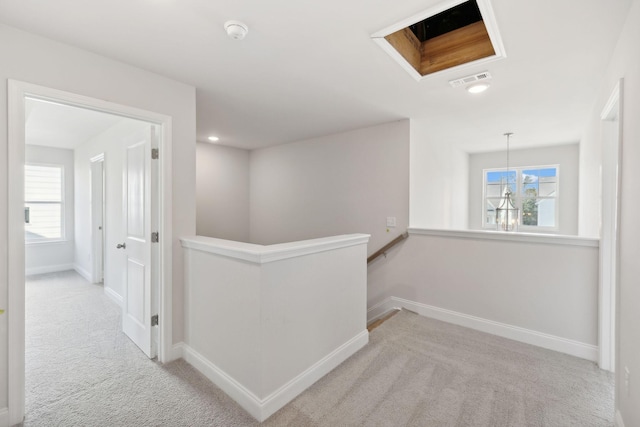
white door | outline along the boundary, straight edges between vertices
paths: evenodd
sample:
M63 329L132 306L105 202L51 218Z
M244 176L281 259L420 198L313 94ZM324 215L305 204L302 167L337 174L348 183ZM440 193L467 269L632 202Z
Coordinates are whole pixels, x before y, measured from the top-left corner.
M103 282L104 276L104 179L104 155L102 154L91 159L91 213L92 217L91 224L93 272L92 277L94 283Z
M144 131L137 132L126 139L123 167L123 199L124 241L118 245L125 255L123 277L124 281L123 294L123 331L150 358L156 357L157 351L156 339L153 335L157 333L157 327L152 326L152 315L156 314L154 310L155 293L157 288L153 282L156 275L152 273L152 244L151 240L152 226L152 193L154 177L152 176L151 157L152 144L155 145L155 127L149 124Z

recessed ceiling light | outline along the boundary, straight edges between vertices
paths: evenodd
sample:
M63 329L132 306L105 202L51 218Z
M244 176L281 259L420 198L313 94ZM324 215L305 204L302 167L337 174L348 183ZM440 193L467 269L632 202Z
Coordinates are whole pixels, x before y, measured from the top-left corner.
M489 85L488 83L478 83L480 84L476 84L469 86L466 88L469 93L471 93L475 94L483 92L488 89Z
M216 136L209 136L208 139L209 141L214 142L215 142L219 141L220 138Z

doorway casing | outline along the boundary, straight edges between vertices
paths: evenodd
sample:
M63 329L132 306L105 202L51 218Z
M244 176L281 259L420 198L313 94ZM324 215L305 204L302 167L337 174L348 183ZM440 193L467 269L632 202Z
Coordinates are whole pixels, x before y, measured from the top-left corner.
M161 238L158 244L159 258L158 279L159 291L158 360L163 363L170 361L172 352L172 165L171 117L166 115L33 84L8 79L8 252L8 394L9 426L23 422L25 406L25 279L24 262L25 258L23 216L24 194L25 134L25 98L30 97L98 111L153 123L160 127L159 144L160 149L158 191L159 197L158 228Z
M623 79L619 79L601 113L602 127L601 211L600 251L599 310L598 332L599 364L600 368L608 371L615 372L616 349L616 313L618 294L619 270L619 239L621 182L622 136L622 97Z

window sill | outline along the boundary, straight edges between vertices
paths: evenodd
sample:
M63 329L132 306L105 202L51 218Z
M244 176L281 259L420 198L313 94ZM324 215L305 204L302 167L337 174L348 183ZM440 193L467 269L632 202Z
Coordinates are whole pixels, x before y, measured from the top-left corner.
M573 236L518 232L488 231L490 230L456 230L434 229L408 228L410 235L421 235L443 237L457 238L479 240L493 240L528 243L549 244L569 246L599 247L599 238Z

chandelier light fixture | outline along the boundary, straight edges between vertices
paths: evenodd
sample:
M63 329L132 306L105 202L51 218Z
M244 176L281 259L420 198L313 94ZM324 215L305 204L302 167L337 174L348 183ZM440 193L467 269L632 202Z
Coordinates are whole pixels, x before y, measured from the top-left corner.
M517 231L519 220L519 210L513 203L510 179L509 160L509 146L510 138L513 133L508 132L504 134L507 138L507 164L505 180L506 184L502 191L503 197L499 206L496 210L496 222L498 230L509 231Z

